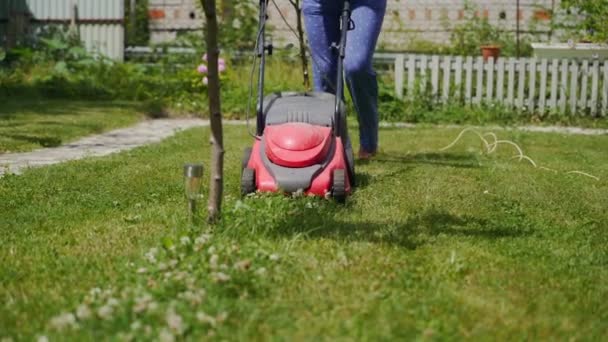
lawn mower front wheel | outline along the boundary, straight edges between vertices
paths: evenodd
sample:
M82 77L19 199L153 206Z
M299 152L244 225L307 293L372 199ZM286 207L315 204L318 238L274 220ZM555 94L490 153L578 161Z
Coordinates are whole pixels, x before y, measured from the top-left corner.
M332 192L332 196L336 202L341 203L345 203L347 194L346 191L346 175L344 169L338 169L333 171Z
M242 170L241 185L241 195L244 196L255 192L256 188L255 169L247 168L243 168Z

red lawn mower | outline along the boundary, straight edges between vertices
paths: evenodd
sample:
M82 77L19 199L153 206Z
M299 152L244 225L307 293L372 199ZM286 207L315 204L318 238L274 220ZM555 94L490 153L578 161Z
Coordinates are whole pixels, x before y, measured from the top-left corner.
M286 92L274 93L264 97L264 80L265 52L272 53L272 45L265 45L265 29L267 0L260 0L260 23L257 40L256 54L260 59L258 86L258 98L255 140L252 148L245 149L242 168L241 191L244 196L255 191L270 192L297 193L333 198L343 203L354 185L354 157L347 130L345 106L341 96L343 92L343 62L345 51L347 32L352 25L350 17L350 1L346 0L341 16L340 42L332 44L331 48L335 50L338 55L336 94L317 92Z

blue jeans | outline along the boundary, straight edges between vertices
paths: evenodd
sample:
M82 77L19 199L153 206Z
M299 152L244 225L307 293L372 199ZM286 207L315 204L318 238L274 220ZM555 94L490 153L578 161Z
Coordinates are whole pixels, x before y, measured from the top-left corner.
M376 152L378 144L378 91L377 78L372 66L372 58L381 28L386 8L386 0L351 0L352 18L355 28L348 32L344 65L346 84L350 92L358 117L361 148L367 152ZM338 0L304 0L302 8L307 33L313 60L313 74L315 90L326 92L335 93L337 74L337 54L330 47L333 42L338 43L340 38L339 23L343 2Z

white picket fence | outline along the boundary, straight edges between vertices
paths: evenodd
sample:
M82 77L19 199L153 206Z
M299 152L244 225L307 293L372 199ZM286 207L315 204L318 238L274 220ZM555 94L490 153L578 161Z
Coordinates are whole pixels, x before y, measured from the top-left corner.
M499 103L530 112L537 113L557 112L581 115L604 116L608 115L608 61L568 60L525 58L498 58L495 62L492 58L486 62L480 57L449 56L402 54L395 57L395 93L398 98L412 98L425 94L433 96L437 101L459 101L476 104L484 102L491 103Z

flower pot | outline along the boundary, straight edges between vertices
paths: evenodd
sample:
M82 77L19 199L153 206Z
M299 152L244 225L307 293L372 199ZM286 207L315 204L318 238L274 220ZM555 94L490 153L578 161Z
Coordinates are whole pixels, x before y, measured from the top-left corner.
M500 55L500 46L494 45L483 45L485 46L481 46L481 50L484 62L487 62L490 57L491 57L496 61Z

